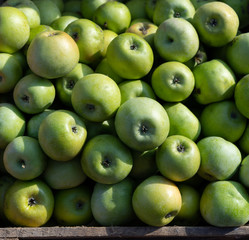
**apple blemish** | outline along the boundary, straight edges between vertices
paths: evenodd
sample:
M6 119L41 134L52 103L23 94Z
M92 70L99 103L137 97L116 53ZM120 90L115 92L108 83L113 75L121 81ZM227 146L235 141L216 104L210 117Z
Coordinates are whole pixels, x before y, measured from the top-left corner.
M175 85L180 83L180 78L176 76L175 75L172 81L173 84Z

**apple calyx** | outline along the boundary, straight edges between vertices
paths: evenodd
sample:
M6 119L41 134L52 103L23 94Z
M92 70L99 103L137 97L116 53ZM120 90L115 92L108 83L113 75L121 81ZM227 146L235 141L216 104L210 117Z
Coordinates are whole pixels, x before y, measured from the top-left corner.
M29 96L25 95L24 95L21 97L22 101L23 101L27 103L29 103Z
M178 211L174 210L175 211L172 211L167 214L166 214L165 218L167 218L165 219L173 217L177 215Z
M185 150L185 146L181 144L177 145L177 151L181 153L183 153Z
M28 205L31 207L37 204L37 203L34 197L30 197L28 200Z
M79 132L78 131L77 127L75 126L72 127L72 132L75 133Z
M72 79L68 80L67 81L66 88L72 90L73 89L75 84L74 80L70 80Z
M84 203L80 200L77 202L76 203L76 209L80 209L79 210L83 208Z
M22 158L21 160L20 158L19 163L21 167L21 168L25 169L26 168L26 164L24 160Z
M74 32L72 35L72 37L76 43L79 39L79 36L78 32Z
M210 25L212 27L216 27L218 25L218 21L216 19L212 18L208 21L208 25Z
M107 168L111 166L111 161L109 157L105 156L103 159L103 161L101 163L104 168Z
M236 119L237 118L237 114L235 112L231 112L230 116L231 116L232 119Z
M174 15L172 15L176 18L181 18L181 16L180 12L174 12Z
M149 32L147 31L149 28L147 25L143 24L144 25L140 27L139 30L140 31L141 31L143 35L145 35Z
M143 135L147 134L147 133L149 130L149 128L144 124L142 124L139 129L141 135Z
M86 109L92 112L95 110L95 105L91 104L87 103L89 104L86 104Z
M173 84L175 85L180 83L180 78L176 76L175 75L172 81Z
M131 45L130 46L130 50L137 50L138 49L137 45L133 44Z

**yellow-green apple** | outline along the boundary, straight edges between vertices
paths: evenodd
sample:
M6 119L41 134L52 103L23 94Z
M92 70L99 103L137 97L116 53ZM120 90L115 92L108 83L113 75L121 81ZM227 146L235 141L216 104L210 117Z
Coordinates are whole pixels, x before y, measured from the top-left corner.
M76 82L75 86L72 91L71 101L73 108L78 115L89 121L102 122L111 118L114 116L121 103L121 94L118 86L114 80L103 74L96 73L90 74L85 76Z
M72 37L77 45L79 50L80 56L79 61L86 64L95 64L100 60L102 51L104 46L104 35L103 31L99 25L92 21L88 19L85 19L81 18L72 22L66 27L64 31Z
M248 148L249 144L249 126L247 123L247 125L242 136L241 137L238 141L239 142L237 142L240 149L244 154L248 155L249 153L249 146Z
M217 59L212 59L208 61L196 66L193 70L194 78L195 76L195 90L193 91L193 95L198 103L203 104L207 104L224 100L231 98L233 96L236 83L236 77L234 73L230 67L227 63L221 60Z
M94 71L91 67L87 65L82 63L78 63L74 68L72 71L60 78L56 79L55 84L57 97L61 102L67 106L71 107L72 106L71 99L72 91L77 81L87 75L90 74L94 73Z
M118 34L125 32L128 27L129 27L131 20L131 15L128 7L124 3L116 1L108 1L100 6L94 11L93 16L93 21L99 25L102 29L108 29L113 31Z
M145 8L146 4L144 0L140 1L142 0L129 0L125 2L125 4L128 8L130 12L132 21L134 19L143 18L147 18L146 8L145 10Z
M127 80L129 81L124 81L119 84L119 88L121 93L121 104L130 99L136 97L146 97L154 99L156 99L156 96L150 84L142 80Z
M181 1L183 0L158 0L155 5L155 8L153 12L153 22L157 25L159 25L166 20L170 18L182 18L191 21L195 13L195 9L191 1L189 0Z
M105 226L120 226L130 224L135 218L135 216L132 205L132 197L135 186L135 182L130 178L128 177L117 183L113 184L107 184L97 183L94 185L93 192L91 198L91 205L92 213L94 218L100 225Z
M4 213L8 220L13 224L17 226L32 227L39 227L43 225L48 222L52 215L54 207L54 198L53 193L47 184L42 181L38 179L27 181L16 180L8 189L5 195L4 204Z
M36 178L42 174L46 167L47 161L47 157L41 148L37 139L27 136L19 136L10 142L5 149L3 158L4 166L7 172L12 176L17 179L22 180L31 180Z
M103 31L104 35L104 42L103 44L104 46L101 52L102 58L105 58L106 56L107 49L111 41L117 36L119 35L113 31L108 29L104 29Z
M29 114L36 114L42 112L51 106L55 98L55 88L53 83L49 80L38 76L34 74L29 74L20 79L16 85L13 91L13 95L14 101L17 107L23 112Z
M58 190L54 195L54 201L55 199L54 206L53 217L55 218L56 222L62 226L75 226L86 225L90 223L93 219L91 207L91 191L89 187L85 185L80 185L80 186L68 189Z
M81 165L83 170L88 177L96 182L107 184L114 184L119 182L128 176L132 168L133 162L132 156L129 148L119 140L119 138L113 135L109 134L100 134L90 139L86 144L83 149L81 159Z
M72 111L66 110L56 110L47 116L41 123L38 134L38 139L41 146L43 150L48 156L54 160L61 161L67 161L73 159L81 150L84 144L86 139L87 133L84 121L77 114Z
M30 68L32 72L39 76L50 79L58 78L63 76L69 73L77 64L79 60L79 49L77 45L70 35L62 31L56 30L50 31L45 31L36 36L32 41L29 46L27 52L27 61Z
M180 102L188 98L191 94L194 89L195 85L195 79L192 71L184 64L180 62L174 61L168 61L157 66L154 70L152 74L151 80L151 84L156 96L165 101L170 102Z
M182 204L182 199L180 191L178 187L171 181L160 175L154 175L147 178L140 183L136 188L133 194L132 201L133 208L137 217L143 222L148 225L157 227L161 227L166 225L170 223L180 211Z
M242 160L242 156L239 148L235 144L220 137L216 136L212 136L208 137L204 137L196 143L200 152L201 158L201 162L200 167L198 171L199 176L209 181L224 180L232 179L231 178L237 171L240 165Z
M191 178L196 174L199 169L201 160L200 152L198 148L196 143L192 140L184 136L180 135L174 135L167 137L165 141L160 145L156 151L156 161L157 167L161 174L168 179L177 182L182 182L187 180Z
M78 19L80 19L74 16L62 16L58 18L53 21L50 25L54 30L57 30L64 31L67 26L72 22Z
M246 155L242 160L241 164L238 171L240 172L238 174L240 183L241 183L247 188L249 188L249 177L248 173L249 169L249 155Z
M164 107L168 115L170 124L169 136L174 135L181 135L191 139L191 140L196 141L200 135L201 131L201 125L200 121L196 115L195 115L191 109L181 102L178 102L174 103L163 103L163 107Z
M0 94L7 93L11 92L14 88L18 81L22 78L23 74L23 69L21 65L17 60L13 54L5 53L0 53Z
M247 119L239 111L236 106L234 101L230 100L226 100L212 103L204 107L201 114L200 119L202 130L202 136L217 136L222 137L227 140L231 142L235 142L239 140L244 132L247 124Z
M25 15L27 18L30 28L32 28L36 27L40 25L40 14L39 10L32 0L8 0L4 2L2 6L10 6L15 7L22 11Z
M18 8L6 6L0 6L0 52L13 53L19 50L25 45L28 40L30 32L30 28L28 20L24 13L20 10Z
M10 103L0 103L0 127L1 125L0 132L0 149L5 149L8 144L17 137L20 136L24 135L26 124L24 114L14 105Z
M169 61L173 61L186 62L195 56L199 48L199 38L195 28L191 23L186 20L182 18L171 18L166 20L159 25L154 37L154 42L155 48L158 53L164 60Z
M214 1L215 2L210 2L203 5L198 8L195 12L193 19L193 24L195 27L202 43L212 47L220 47L225 45L233 40L237 33L239 26L239 19L237 13L228 5L222 2Z
M106 53L107 60L114 72L116 72L120 77L128 79L139 79L143 77L149 73L153 65L154 61L154 56L152 48L146 40L134 33L122 33L112 40L107 49L107 55Z
M216 181L208 184L205 188L201 196L200 203L200 211L203 218L208 224L218 227L237 227L245 225L249 220L249 196L247 191L244 187L240 182L228 180L222 181Z
M82 184L86 179L86 175L83 171L81 167L81 164L79 155L76 156L76 157L71 160L62 162L63 161L57 161L50 159L48 159L46 168L42 175L43 178L46 183L53 189L59 190L64 189L68 189L76 187Z
M115 127L118 137L128 146L132 149L139 151L144 151L151 150L159 146L164 142L168 135L170 126L169 123L169 119L166 111L161 104L157 101L153 99L146 97L136 97L128 100L121 105L118 110L115 117Z

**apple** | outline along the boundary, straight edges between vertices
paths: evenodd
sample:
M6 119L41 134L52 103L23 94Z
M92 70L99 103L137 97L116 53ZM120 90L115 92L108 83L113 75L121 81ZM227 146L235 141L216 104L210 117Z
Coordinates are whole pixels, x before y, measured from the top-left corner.
M249 147L248 149L249 143L249 126L248 123L244 131L244 132L241 137L238 141L237 143L239 148L242 152L243 153L246 155L248 155L249 153Z
M77 81L87 75L90 74L94 73L94 71L91 67L87 65L82 63L78 63L74 68L72 71L60 78L57 78L55 82L55 86L56 90L57 98L66 106L72 107L71 99L72 91Z
M133 161L131 153L128 147L121 142L118 137L110 134L101 134L92 138L88 141L83 149L81 157L81 165L83 170L88 177L96 182L106 184L114 184L119 182L126 178L132 169Z
M153 23L150 19L146 18L135 18L137 19L132 19L130 25L131 26L134 24L143 22L144 23L152 23L153 25Z
M193 17L195 13L195 9L191 1L189 0L181 1L183 0L160 0L156 2L154 11L153 12L153 22L157 25L159 25L166 20L172 18L181 18L185 19L189 21L192 20Z
M86 225L90 223L93 219L91 207L91 192L88 186L84 185L68 189L58 190L54 195L55 202L54 207L53 216L58 224L62 226L73 226Z
M153 16L156 4L158 0L146 0L145 7L146 14L149 19L153 21Z
M128 146L132 149L139 151L144 151L151 150L159 146L164 142L168 135L170 126L169 123L169 119L166 111L161 104L157 101L153 99L146 97L136 97L128 100L121 105L118 110L115 117L115 127L118 137Z
M182 18L171 18L166 20L159 25L154 37L154 42L155 48L158 53L164 60L169 61L173 61L186 62L195 56L199 48L199 38L196 30L191 23L186 20Z
M242 160L241 164L238 171L239 181L241 183L247 188L249 187L248 170L249 166L249 155L246 155Z
M197 116L193 113L191 109L181 102L178 102L174 103L163 103L163 107L164 107L168 115L170 124L169 136L176 135L181 135L186 137L194 141L196 141L200 135L201 131L201 125L200 121Z
M197 66L193 69L193 73L195 78L195 89L193 95L196 101L201 104L207 104L220 101L229 99L233 96L236 84L236 77L234 73L227 63L221 60L217 59L212 59Z
M131 14L127 5L121 2L115 1L108 1L100 6L94 11L93 16L93 21L99 25L102 29L108 29L113 31L118 34L125 32L128 27L129 27L131 20Z
M67 110L56 110L48 115L41 123L38 134L38 139L41 146L43 150L48 156L54 160L61 161L67 161L73 159L81 150L85 142L87 133L85 125L83 120L75 113L71 111Z
M200 203L200 208L201 214L205 221L210 224L217 227L238 227L246 224L249 220L249 196L247 191L240 182L228 180L224 181L216 181L208 184L205 188L201 196Z
M0 103L0 127L1 125L0 132L0 149L5 149L8 144L17 137L20 136L24 135L24 134L26 127L26 123L25 118L22 112L14 105L10 103Z
M0 52L11 53L13 53L19 50L25 45L28 40L30 32L30 28L28 20L26 16L22 11L15 7L5 6L0 6Z
M22 112L30 114L34 114L42 112L51 106L55 98L55 88L53 84L50 80L40 77L34 74L29 74L20 79L16 85L13 91L13 97L16 105Z
M57 5L53 1L49 0L41 0L43 1L37 0L32 0L35 4L39 10L40 16L40 24L45 25L50 25L53 21L61 16L61 12Z
M81 167L80 157L78 154L76 157L71 160L62 162L63 161L57 161L50 159L48 159L46 168L42 175L42 177L46 183L50 186L50 188L57 190L74 188L84 183L87 177L85 173L83 171Z
M195 81L194 76L191 70L184 64L180 62L174 61L169 61L159 65L152 73L151 82L152 87L156 95L161 99L168 102L180 102L188 98L191 94L194 89L195 85Z
M64 13L75 13L81 15L81 2L83 1L79 0L66 0L68 1L64 1L64 8L62 12L62 15L64 15Z
M99 25L92 21L88 19L83 19L81 18L72 22L66 27L64 31L72 37L77 45L79 50L80 56L79 60L81 63L90 64L96 64L101 58L101 52L103 51L104 43L104 35L103 31Z
M64 0L50 0L59 8L60 12L63 12L64 10Z
M114 38L111 42L108 47L106 55L107 60L114 72L116 72L120 77L128 79L139 79L147 75L150 71L153 65L154 60L154 56L153 51L148 42L141 37L133 33L123 33Z
M91 198L91 207L93 216L96 221L102 226L120 226L129 224L130 222L134 220L135 216L132 205L132 197L135 186L134 181L128 177L123 180L117 183L113 184L107 184L97 183L94 185L93 192Z
M197 172L200 166L201 160L200 152L195 142L188 138L184 136L178 135L174 135L167 137L167 139L160 145L156 151L156 162L158 169L163 176L172 181L177 182L182 182L187 180L193 177Z
M12 54L19 63L20 64L23 71L24 73L27 69L28 71L28 66L26 56L22 50L20 50ZM24 47L25 49L25 46Z
M80 19L74 16L62 16L58 18L53 21L50 25L54 30L57 30L64 31L67 26L72 22L78 19Z
M105 58L106 56L107 49L111 41L117 36L119 35L113 31L108 29L104 29L103 31L104 35L104 42L103 44L104 46L101 52L102 57Z
M235 142L239 140L244 132L247 124L247 119L239 111L236 106L234 101L230 100L221 101L207 105L202 111L200 118L202 128L202 132L203 136L219 136L231 142Z
M31 43L28 48L27 53L27 61L31 71L37 75L45 78L52 79L61 77L65 75L71 71L77 64L79 60L79 50L77 45L70 35L62 31L54 30L50 31L45 31L36 36Z
M197 9L204 4L207 4L205 3L216 1L214 0L191 0L192 4L194 5L195 9Z
M147 15L145 7L146 5L146 1L136 0L129 0L125 2L125 4L128 8L130 12L131 16L132 21L134 19L143 18L147 18Z
M48 222L52 215L54 206L54 198L53 194L51 190L43 181L36 179L27 181L16 180L8 189L5 195L4 206L4 213L8 220L15 225L19 226L30 227L39 227L43 225Z
M103 74L96 73L90 74L85 76L76 82L75 86L72 91L71 101L74 111L79 115L85 119L89 121L102 122L111 118L114 116L121 103L121 96L120 91L116 82L109 77Z
M239 19L237 13L228 5L222 2L215 1L213 2L207 3L199 7L195 12L193 19L193 24L195 27L202 43L212 47L220 47L225 45L233 40L237 33L239 26Z
M13 54L5 53L0 53L0 94L7 93L11 92L14 88L18 81L22 78L23 74L23 69L20 63Z
M132 201L133 208L137 217L144 223L151 226L160 227L164 226L170 223L180 211L182 204L182 199L181 194L178 187L171 181L162 176L158 175L154 175L147 178L140 183L136 188L133 194Z
M126 80L128 81L124 81L119 84L119 88L121 93L121 104L130 99L136 97L146 97L151 98L156 100L156 96L150 84L142 80Z
M31 180L36 178L42 174L46 167L47 161L47 157L41 148L37 139L27 136L19 136L10 142L5 149L3 158L4 166L7 172L12 176L17 179L22 180Z
M39 10L32 0L8 0L4 2L2 6L10 6L15 7L22 11L25 15L27 18L30 28L32 28L36 27L40 25L40 14Z
M204 137L196 143L200 151L201 159L201 163L199 168L198 173L201 177L209 181L226 180L231 179L238 169L240 165L242 160L242 156L239 148L233 143L224 139L224 138L216 136L212 136L208 137Z

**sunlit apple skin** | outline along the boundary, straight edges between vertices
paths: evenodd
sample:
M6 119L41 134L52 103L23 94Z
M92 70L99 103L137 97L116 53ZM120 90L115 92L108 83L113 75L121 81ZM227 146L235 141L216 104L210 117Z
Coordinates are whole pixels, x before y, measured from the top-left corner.
M62 16L58 18L53 21L50 25L54 30L57 30L64 31L67 26L72 22L78 19L77 17L71 16Z

